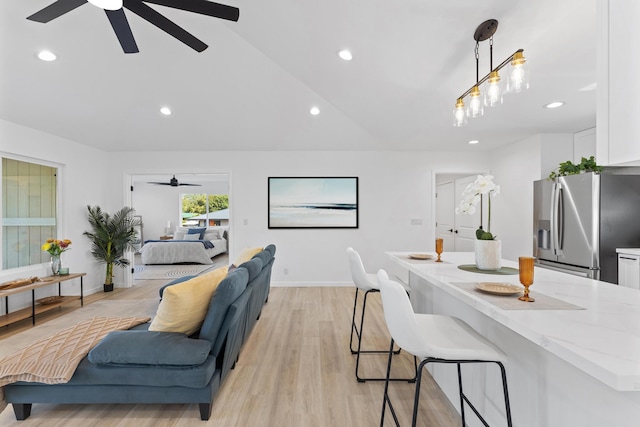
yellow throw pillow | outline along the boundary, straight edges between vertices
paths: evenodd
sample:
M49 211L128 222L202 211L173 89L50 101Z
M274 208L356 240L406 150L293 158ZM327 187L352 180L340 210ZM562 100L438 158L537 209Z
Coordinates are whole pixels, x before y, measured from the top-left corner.
M232 265L239 266L245 262L248 261L255 255L263 250L263 248L259 247L257 248L246 248L242 250L240 254Z
M163 295L155 316L149 328L150 331L173 332L179 332L191 335L199 329L203 322L211 299L220 282L226 277L229 268L225 266L203 275L195 277L187 281L165 288Z

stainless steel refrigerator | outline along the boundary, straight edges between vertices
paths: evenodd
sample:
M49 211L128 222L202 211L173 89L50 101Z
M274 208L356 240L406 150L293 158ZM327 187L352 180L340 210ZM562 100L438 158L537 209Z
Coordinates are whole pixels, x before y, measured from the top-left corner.
M616 248L640 247L640 168L607 168L601 173L586 173L558 178L554 181L542 180L534 182L533 252L539 266L549 268L617 284L618 278Z

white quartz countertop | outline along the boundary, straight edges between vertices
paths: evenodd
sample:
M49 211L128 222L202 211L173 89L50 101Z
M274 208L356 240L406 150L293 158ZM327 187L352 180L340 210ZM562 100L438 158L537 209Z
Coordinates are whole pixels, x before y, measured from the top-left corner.
M445 253L442 257L444 264L432 261L416 261L408 258L409 252L387 252L393 262L421 277L451 295L527 339L618 391L640 391L640 294L637 290L541 268L535 266L534 283L530 288L531 297L542 294L585 308L582 310L503 310L484 299L451 284L457 282L501 282L520 285L518 275L491 275L464 271L456 267L461 264L474 264L474 253ZM503 260L503 266L518 268L517 262Z
M616 249L616 253L623 254L636 255L640 256L640 248L620 248Z

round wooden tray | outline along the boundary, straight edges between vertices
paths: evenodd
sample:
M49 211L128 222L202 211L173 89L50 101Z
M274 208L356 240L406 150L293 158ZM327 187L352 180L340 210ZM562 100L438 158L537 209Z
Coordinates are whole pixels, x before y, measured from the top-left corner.
M48 305L57 303L63 300L65 298L62 296L51 296L42 298L36 300L37 303L44 305Z

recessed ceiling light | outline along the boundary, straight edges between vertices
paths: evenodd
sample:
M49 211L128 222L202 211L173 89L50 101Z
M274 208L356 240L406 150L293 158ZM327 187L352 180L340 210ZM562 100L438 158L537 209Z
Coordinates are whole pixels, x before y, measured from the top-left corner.
M167 116L172 114L172 112L170 108L168 107L162 107L160 110L160 111L163 115L167 115Z
M470 144L478 144L479 142L479 140L471 140L467 142Z
M56 60L56 58L57 58L55 54L49 51L44 50L42 51L41 51L37 54L38 58L44 61L50 62Z
M310 114L314 115L314 116L319 114L320 113L320 109L319 108L314 106L310 110Z
M343 50L341 50L338 54L340 58L346 61L351 61L353 58L352 54L349 50L345 49Z
M593 82L579 89L579 91L591 91L596 90L597 86L597 82Z
M560 101L555 101L545 105L544 108L551 109L557 108L563 106L564 104L564 102Z

